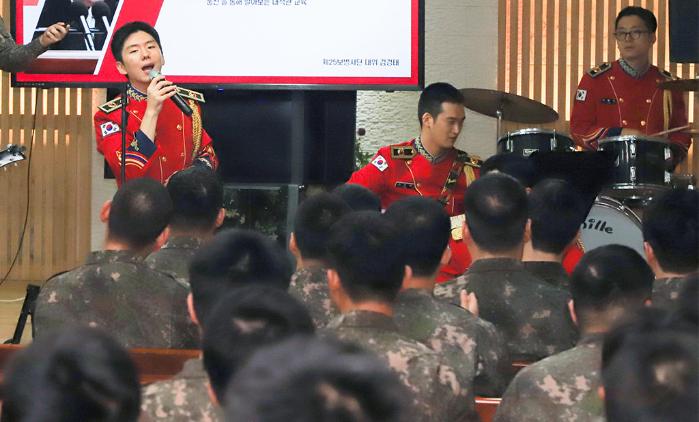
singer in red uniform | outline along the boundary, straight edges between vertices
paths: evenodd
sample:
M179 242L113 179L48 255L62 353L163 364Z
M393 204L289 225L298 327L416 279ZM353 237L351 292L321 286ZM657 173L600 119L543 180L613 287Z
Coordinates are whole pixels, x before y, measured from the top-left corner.
M478 176L481 160L455 148L454 145L462 129L465 116L462 94L452 85L445 83L434 83L423 90L418 103L418 116L420 123L420 136L409 141L380 148L369 164L354 173L348 182L365 186L380 197L382 208L386 208L392 203L405 196L423 196L440 200L449 216L464 214L464 196L467 186ZM440 270L439 282L462 274L470 264L470 257L462 242L451 239L452 261Z
M120 172L123 157L127 179L150 177L164 184L174 172L193 165L200 165L216 169L218 162L212 146L212 140L203 128L199 104L205 101L201 93L177 87L158 73L164 63L158 32L151 26L142 22L131 22L121 27L112 38L111 49L116 59L117 70L128 78L127 101L128 122L125 128L121 127L121 107L123 99L119 97L100 106L94 118L98 151L103 154L121 186ZM192 111L191 116L182 111L171 99L177 94L184 100ZM126 132L126 152L124 158L121 153L122 129Z
M579 84L573 105L570 124L572 137L579 146L593 150L597 149L599 141L606 137L625 135L638 135L647 136L687 125L687 111L682 92L672 92L658 88L657 83L672 79L672 75L650 64L650 53L656 38L657 21L653 13L640 7L631 6L623 9L616 18L614 35L616 39L621 58L613 63L604 63L588 71L582 78ZM690 135L685 133L675 132L664 136L681 147L685 154L691 143Z

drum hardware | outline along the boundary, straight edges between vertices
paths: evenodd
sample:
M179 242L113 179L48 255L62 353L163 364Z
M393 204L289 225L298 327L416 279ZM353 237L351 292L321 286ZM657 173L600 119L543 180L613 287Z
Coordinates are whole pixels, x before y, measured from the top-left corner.
M516 153L526 157L537 151L561 151L563 152L574 151L574 144L571 138L559 132L534 128L528 128L513 132L509 132L498 140L497 147L497 153L501 154L506 153Z

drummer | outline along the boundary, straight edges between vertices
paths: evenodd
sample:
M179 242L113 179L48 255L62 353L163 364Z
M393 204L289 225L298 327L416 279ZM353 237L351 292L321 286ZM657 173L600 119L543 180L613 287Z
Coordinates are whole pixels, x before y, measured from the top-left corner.
M612 63L603 63L587 71L580 81L573 104L570 122L571 134L576 144L585 149L593 150L597 149L599 141L604 138L623 135L655 136L659 133L688 125L687 112L682 93L663 90L658 87L658 83L675 78L670 73L660 70L650 63L651 50L656 40L657 19L652 12L640 7L630 6L623 9L616 18L614 35L621 58ZM682 157L676 157L676 162L685 156L691 142L689 134L677 131L663 136L681 147Z

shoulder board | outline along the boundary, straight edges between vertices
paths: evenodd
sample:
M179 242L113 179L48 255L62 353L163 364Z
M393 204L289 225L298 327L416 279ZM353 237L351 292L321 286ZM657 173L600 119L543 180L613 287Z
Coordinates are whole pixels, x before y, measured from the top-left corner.
M108 114L118 109L122 106L122 99L123 98L119 97L110 101L99 106L98 109Z
M177 88L177 93L181 96L185 98L191 99L205 104L205 100L203 94L199 92L180 87Z
M417 154L417 153L414 147L409 145L390 145L391 158L395 159L399 159L408 160L414 158Z
M467 152L457 149L457 160L468 166L476 168L480 168L484 161L478 156L473 154L468 154Z
M677 79L674 75L669 72L665 70L660 70L660 73L668 79L670 80L674 80Z
M607 71L612 68L612 67L611 63L607 62L605 62L587 71L588 75L594 78Z

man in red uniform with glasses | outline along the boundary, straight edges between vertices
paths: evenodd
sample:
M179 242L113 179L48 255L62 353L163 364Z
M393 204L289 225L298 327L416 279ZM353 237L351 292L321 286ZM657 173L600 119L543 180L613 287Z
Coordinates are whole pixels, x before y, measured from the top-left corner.
M478 177L481 160L453 147L462 129L465 116L462 93L450 84L441 82L429 85L422 91L418 104L418 116L420 123L420 135L413 140L381 148L367 165L353 174L348 182L365 186L379 196L384 209L397 200L406 196L424 196L440 201L449 215L454 216L464 213L464 196L467 186ZM462 242L451 239L450 244L452 258L448 265L442 267L438 280L442 281L462 274L471 262L466 248Z
M672 75L650 64L650 53L656 38L657 20L651 11L640 7L630 6L623 9L616 18L614 34L621 58L613 63L604 63L588 71L582 78L578 86L571 114L571 134L576 143L585 149L596 150L601 139L614 136L627 135L648 136L687 125L687 112L682 92L671 92L657 87L660 82L673 79ZM684 157L691 143L690 137L687 133L674 132L666 135L670 141L678 145L682 155L676 161Z

